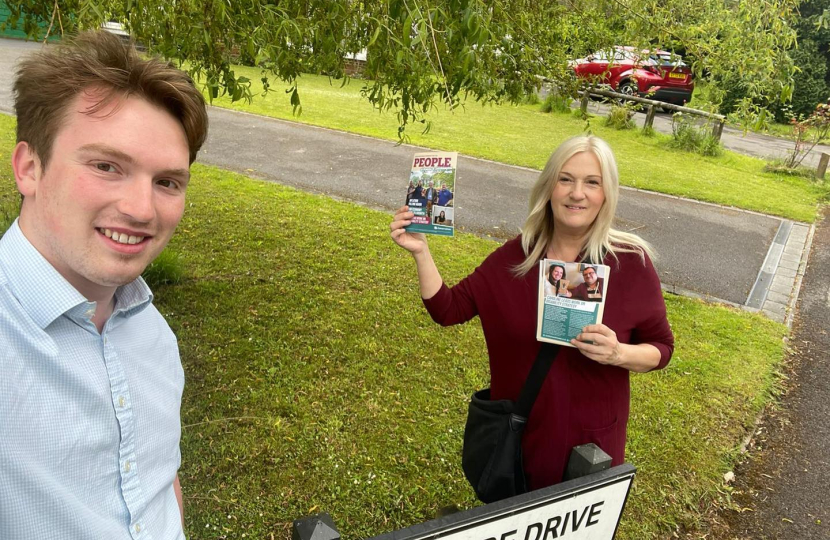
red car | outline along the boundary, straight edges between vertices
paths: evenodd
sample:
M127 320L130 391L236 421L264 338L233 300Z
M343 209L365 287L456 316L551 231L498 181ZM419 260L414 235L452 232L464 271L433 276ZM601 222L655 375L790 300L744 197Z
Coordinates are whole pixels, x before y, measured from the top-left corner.
M638 51L631 47L618 47L611 50L599 51L585 58L571 62L571 66L577 77L597 81L610 86L611 90L630 95L636 95L681 106L691 100L694 87L693 76L690 69L679 56L663 50Z

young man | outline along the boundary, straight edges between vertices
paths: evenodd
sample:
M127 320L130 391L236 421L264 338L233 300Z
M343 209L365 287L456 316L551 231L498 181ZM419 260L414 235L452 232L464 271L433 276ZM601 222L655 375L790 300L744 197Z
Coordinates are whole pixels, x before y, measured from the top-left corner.
M177 473L180 463L180 404L184 380L175 337L153 304L151 292L139 275L167 244L182 216L190 166L207 135L207 114L202 96L185 73L157 59L146 60L108 33L87 33L66 44L29 57L20 64L14 86L18 142L11 156L15 179L23 198L19 217L0 240L0 510L0 538L184 539L182 499Z

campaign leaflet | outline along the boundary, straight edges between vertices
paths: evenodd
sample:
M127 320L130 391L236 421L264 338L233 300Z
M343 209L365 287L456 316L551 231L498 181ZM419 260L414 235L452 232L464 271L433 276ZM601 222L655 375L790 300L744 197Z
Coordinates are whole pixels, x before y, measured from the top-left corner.
M592 324L601 324L604 309L610 270L609 266L567 262L545 259L540 262L539 273L537 332L537 340L573 347L570 340L575 338L585 326Z
M457 152L434 152L417 154L414 157L409 179L405 203L414 214L411 224L405 228L409 232L453 236L455 227L454 210L454 197L456 186Z

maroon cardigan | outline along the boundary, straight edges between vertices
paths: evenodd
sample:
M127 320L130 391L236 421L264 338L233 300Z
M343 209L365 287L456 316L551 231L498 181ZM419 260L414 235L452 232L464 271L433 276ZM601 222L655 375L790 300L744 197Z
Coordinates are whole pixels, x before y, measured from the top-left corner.
M572 446L593 442L612 456L614 465L623 464L630 397L629 372L622 368L602 365L585 357L575 348L562 346L532 410L523 438L524 463L531 490L560 483ZM540 346L536 338L538 272L534 269L522 277L516 277L510 270L525 259L518 236L497 249L470 275L450 289L445 283L435 296L423 302L434 321L445 326L466 322L476 316L480 317L489 354L492 399L517 399ZM603 262L611 268L602 322L615 331L619 342L636 344L648 343L660 350L661 358L657 370L666 366L673 352L674 338L668 323L658 276L650 260L643 263L638 254L620 253L618 261L610 256Z

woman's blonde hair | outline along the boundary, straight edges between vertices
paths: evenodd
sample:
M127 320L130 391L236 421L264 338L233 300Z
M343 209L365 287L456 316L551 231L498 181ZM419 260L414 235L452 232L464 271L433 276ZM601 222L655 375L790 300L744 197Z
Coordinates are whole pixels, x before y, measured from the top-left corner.
M583 152L590 152L599 160L602 176L602 187L605 199L589 232L583 248L584 257L581 261L601 264L607 254L614 256L620 252L637 252L643 259L647 254L652 260L655 256L649 244L637 235L617 230L611 227L617 205L619 193L619 179L617 165L612 151L606 142L594 136L589 135L574 137L563 142L553 153L532 189L529 208L529 214L522 229L522 247L526 256L525 260L514 268L516 275L523 275L535 268L544 255L553 236L554 228L553 214L550 202L552 190L565 163L576 154Z

